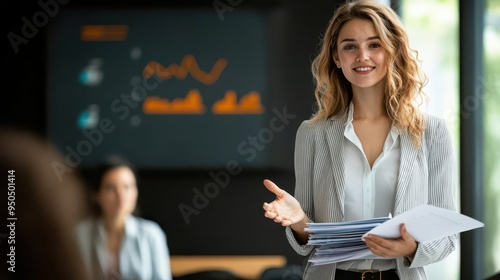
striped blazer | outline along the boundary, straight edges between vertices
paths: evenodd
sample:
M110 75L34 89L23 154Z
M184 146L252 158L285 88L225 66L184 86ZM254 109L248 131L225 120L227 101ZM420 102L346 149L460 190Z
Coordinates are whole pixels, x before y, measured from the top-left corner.
M344 125L347 119L347 114L312 124L309 120L304 121L297 130L295 149L295 174L296 178L295 197L300 203L307 216L314 222L340 222L344 220L344 206L345 188L343 156L344 150ZM451 137L444 121L434 116L426 115L426 126L422 139L422 144L420 148L415 147L409 134L405 132L400 133L401 149L401 155L399 172L393 216L397 215L422 204L428 204L456 211L454 203L454 173L455 165ZM427 279L423 266L442 260L448 256L456 247L458 240L458 234L423 244L419 244L414 258L411 265L404 256L397 259L397 271L401 279L408 280ZM312 265L308 262L306 266L303 279L326 280L335 278L336 264ZM297 253L306 256L312 252L313 246L299 244L295 238L291 227L286 227L286 234L288 241Z

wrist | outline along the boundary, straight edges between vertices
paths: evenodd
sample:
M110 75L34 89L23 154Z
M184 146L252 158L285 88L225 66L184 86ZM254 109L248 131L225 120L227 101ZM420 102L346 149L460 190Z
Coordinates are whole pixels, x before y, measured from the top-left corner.
M415 241L415 247L413 251L409 254L404 257L407 257L411 262L414 259L416 252L418 248L418 242Z
M307 227L307 223L311 222L305 213L303 211L303 216L301 220L297 221L299 222L289 225L293 232L296 239L299 243L299 244L303 245L307 244L309 236L309 232L308 234L304 229Z
M309 218L302 209L302 218L301 223L306 224L312 222Z
M311 222L303 210L302 212L302 218L297 221L297 222L290 225L294 231L300 230L301 231L305 230L303 229L308 225L306 224Z

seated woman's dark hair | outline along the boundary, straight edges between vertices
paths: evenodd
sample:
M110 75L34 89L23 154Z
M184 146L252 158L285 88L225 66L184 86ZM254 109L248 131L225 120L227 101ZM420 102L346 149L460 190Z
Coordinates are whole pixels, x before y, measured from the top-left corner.
M87 177L88 186L90 191L91 209L92 215L99 216L103 213L99 206L95 201L94 197L100 190L102 180L106 173L111 170L117 168L122 167L126 167L130 169L134 175L137 183L138 177L138 173L134 166L124 157L120 155L114 155L106 157L106 159L92 168L91 169L89 174ZM138 215L138 208L137 206L133 214Z

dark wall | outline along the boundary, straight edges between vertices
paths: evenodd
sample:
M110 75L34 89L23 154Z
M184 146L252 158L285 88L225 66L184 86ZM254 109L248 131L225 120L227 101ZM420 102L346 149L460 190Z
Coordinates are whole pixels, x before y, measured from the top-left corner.
M230 12L223 14L229 18L238 16L238 10L247 8L266 9L273 13L269 43L270 52L269 64L271 84L269 92L278 92L280 97L273 106L280 108L286 106L289 113L297 115L283 131L275 135L288 143L283 154L274 155L287 158L289 164L275 170L253 170L243 169L238 175L223 177L223 170L140 170L140 188L139 203L142 216L157 221L167 233L171 255L211 255L215 254L286 255L292 263L301 263L303 259L294 253L288 244L284 235L284 229L263 217L262 202L273 200L273 195L266 190L262 183L263 178L269 178L291 193L294 189L293 148L296 130L302 121L311 115L314 102L312 77L310 71L311 62L318 48L319 40L333 12L336 1L325 0L310 2L297 0L283 1L243 1ZM44 136L46 131L46 92L45 85L46 53L46 27L40 27L26 43L20 44L17 54L8 39L9 32L21 34L24 22L23 17L29 19L42 8L36 1L23 0L2 2L4 41L2 55L2 66L7 73L3 80L1 111L1 123L24 128ZM227 185L206 201L198 199L198 203L206 204L191 215L188 225L178 209L183 204L192 207L197 190L203 192L205 184L217 181L209 173L218 174ZM137 1L61 1L59 14L65 10L104 5L110 8L118 7L123 8L137 6ZM165 6L174 5L189 8L196 5L212 6L213 1L141 1L141 5ZM271 142L267 149L274 149Z

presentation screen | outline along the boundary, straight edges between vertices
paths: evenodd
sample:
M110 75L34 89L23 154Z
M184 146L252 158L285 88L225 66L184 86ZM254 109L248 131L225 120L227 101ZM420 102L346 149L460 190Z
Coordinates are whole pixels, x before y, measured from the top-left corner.
M48 137L72 164L84 167L98 163L109 155L118 154L123 155L140 168L219 168L234 160L242 166L265 168L269 162L269 153L265 146L273 137L269 120L276 114L269 105L271 96L268 90L266 58L266 17L257 10L241 10L230 20L222 20L213 9L162 9L127 10L66 10L57 15L49 26L47 87L48 97ZM283 125L276 121L275 128Z

